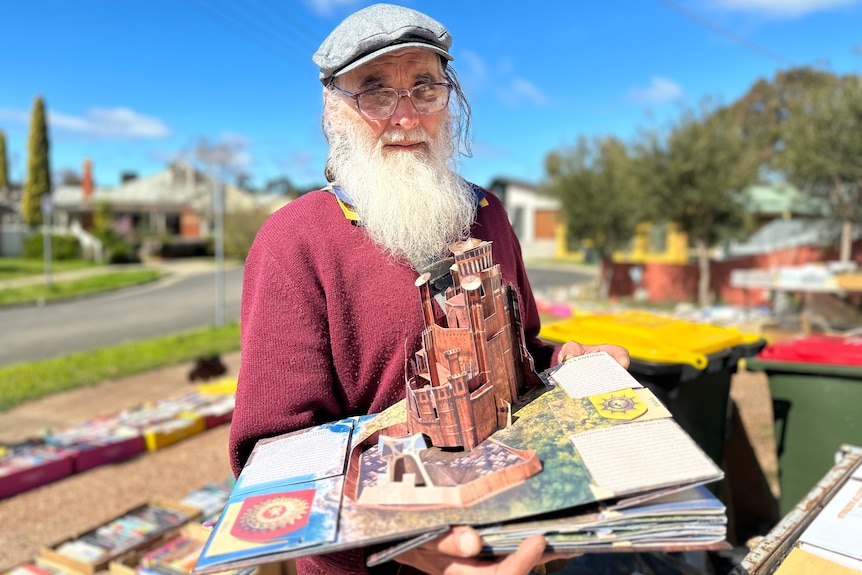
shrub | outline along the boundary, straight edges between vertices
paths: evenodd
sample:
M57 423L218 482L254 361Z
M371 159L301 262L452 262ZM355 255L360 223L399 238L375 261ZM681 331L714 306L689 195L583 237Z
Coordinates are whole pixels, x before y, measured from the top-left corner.
M81 247L78 241L74 236L56 235L51 235L51 260L64 261L77 259L81 259L82 255ZM23 248L23 257L29 259L36 259L44 257L44 252L43 233L32 234L24 243Z

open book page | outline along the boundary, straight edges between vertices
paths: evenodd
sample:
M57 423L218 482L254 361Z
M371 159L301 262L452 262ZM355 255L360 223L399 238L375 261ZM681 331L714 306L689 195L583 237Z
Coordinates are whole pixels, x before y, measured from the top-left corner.
M798 540L798 546L810 553L824 557L843 565L862 571L862 467L858 467L807 527Z
M549 379L552 383L562 386L570 396L574 398L585 397L612 392L624 389L637 388L643 387L632 375L607 353L603 352L597 352L573 358L560 365L555 371L549 375Z
M352 422L347 420L340 423L322 425L303 432L290 433L258 442L237 481L237 490L250 489L273 481L288 482L302 482L343 474L346 454L352 431Z
M336 539L343 489L346 456L355 421L350 419L258 441L236 483L234 489L199 558L195 568L201 570L227 563L241 565L264 561L269 556L332 543Z
M680 427L671 418L639 422L632 422L627 425L592 430L572 435L571 440L590 471L597 485L614 493L629 493L638 491L645 483L652 486L670 486L699 481L713 477L719 472L714 463Z
M196 569L202 569L227 562L244 562L253 557L263 561L269 555L317 546L334 541L336 537L341 494L343 489L343 475L313 481L255 491L253 495L229 499L198 560Z

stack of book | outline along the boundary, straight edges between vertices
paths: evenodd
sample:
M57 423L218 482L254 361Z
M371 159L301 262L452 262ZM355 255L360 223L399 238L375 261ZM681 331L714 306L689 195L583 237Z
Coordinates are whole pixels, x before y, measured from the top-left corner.
M132 457L142 452L145 446L143 438L139 430L121 423L117 414L100 416L79 424L53 431L44 439L47 444L63 447L75 452L74 465L75 472L82 472L97 466L121 461Z
M29 489L50 483L68 476L74 472L74 451L57 446L36 443L21 445L7 450L5 455L0 458L0 499L7 498Z
M112 520L80 535L61 542L53 547L41 550L41 558L61 569L68 568L84 573L94 573L107 567L110 561L127 552L144 548L148 545L158 543L161 536L179 527L200 516L200 510L168 500L157 500L129 510Z
M221 482L212 482L205 485L188 493L180 502L184 505L201 509L204 518L203 523L205 524L210 516L220 513L228 499L235 483L235 479L231 478Z

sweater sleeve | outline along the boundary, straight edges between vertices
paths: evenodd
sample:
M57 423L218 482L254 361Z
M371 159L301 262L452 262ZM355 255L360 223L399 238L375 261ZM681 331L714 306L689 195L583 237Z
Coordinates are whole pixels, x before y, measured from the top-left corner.
M327 320L325 296L313 268L312 248L288 232L293 224L285 225L284 219L274 215L260 230L246 260L244 275L241 314L241 360L235 406L230 435L230 453L233 472L238 475L258 439L309 426L319 422L337 418L341 411L333 385L332 357Z

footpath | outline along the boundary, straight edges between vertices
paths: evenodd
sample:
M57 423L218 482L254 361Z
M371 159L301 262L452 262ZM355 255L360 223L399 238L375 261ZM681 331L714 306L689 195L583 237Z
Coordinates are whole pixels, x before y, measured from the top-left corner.
M49 429L59 429L89 420L95 417L112 413L181 394L193 388L187 376L194 362L184 364L169 366L105 382L95 385L58 393L22 404L6 411L0 412L0 444L14 444L40 437ZM237 377L240 360L240 351L220 356L227 369L226 377Z
M60 271L53 271L48 275L53 283L74 280L121 271L128 271L144 269L159 269L171 274L191 274L211 271L216 267L212 258L183 258L169 260L151 261L143 263L107 265ZM0 290L20 287L44 285L46 281L46 274L39 274L16 278L0 280ZM235 267L236 263L231 262L224 265Z

